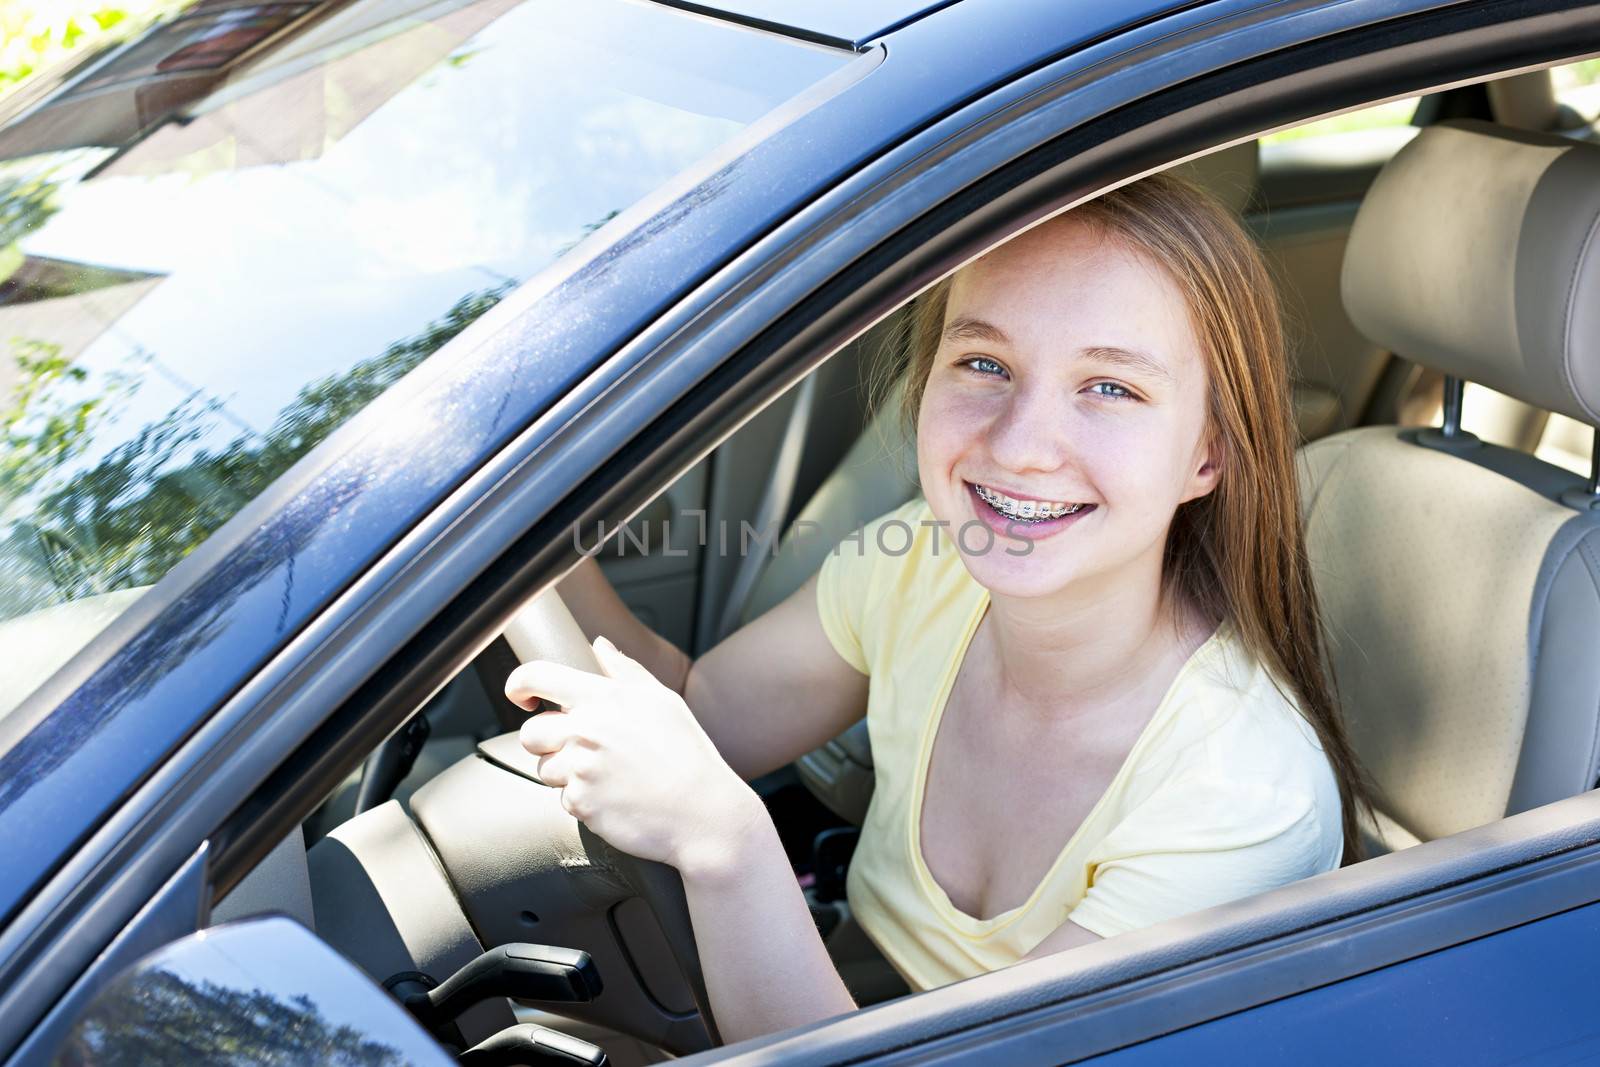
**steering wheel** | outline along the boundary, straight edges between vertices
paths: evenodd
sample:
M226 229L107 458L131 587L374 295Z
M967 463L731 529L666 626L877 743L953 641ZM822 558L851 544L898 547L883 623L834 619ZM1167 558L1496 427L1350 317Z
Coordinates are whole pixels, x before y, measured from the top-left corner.
M640 859L615 848L580 822L577 827L579 840L592 866L614 873L650 908L668 945L672 958L687 982L712 1046L721 1044L708 997L681 878L675 869L660 862ZM521 663L536 659L551 660L594 673L601 673L591 645L553 586L518 611L503 634ZM514 733L495 739L496 758L504 762L516 761L523 774L537 782L537 758L522 748Z

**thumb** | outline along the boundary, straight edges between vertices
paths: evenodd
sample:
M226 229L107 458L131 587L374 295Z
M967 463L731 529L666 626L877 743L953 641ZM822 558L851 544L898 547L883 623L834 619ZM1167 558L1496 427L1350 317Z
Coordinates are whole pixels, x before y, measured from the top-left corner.
M604 674L609 677L620 680L643 680L656 681L655 677L645 667L622 652L606 637L598 636L593 643L593 651Z

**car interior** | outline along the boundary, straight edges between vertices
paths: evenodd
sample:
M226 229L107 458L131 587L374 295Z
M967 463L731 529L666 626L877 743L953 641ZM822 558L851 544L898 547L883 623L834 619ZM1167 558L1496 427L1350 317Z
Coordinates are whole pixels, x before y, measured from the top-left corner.
M1574 142L1600 142L1600 98L1569 84L1577 63L1382 104L1231 145L1178 165L1240 212L1280 281L1292 353L1308 546L1327 622L1340 703L1382 809L1366 830L1369 856L1449 835L1594 788L1600 755L1600 665L1589 649L1600 626L1600 543L1592 469L1596 387L1571 368L1572 354L1594 338L1581 297L1584 205L1600 197L1600 149L1571 153L1545 174L1550 152ZM515 623L319 805L313 816L211 910L212 923L264 912L288 912L391 989L409 973L440 982L497 944L532 942L586 950L604 980L600 996L571 1004L489 998L456 1019L468 1044L518 1022L539 1022L602 1046L615 1064L652 1062L703 1047L690 988L649 908L610 872L587 865L578 828L508 750L525 715L500 694L516 663L541 655L540 634ZM700 653L798 588L840 538L917 493L914 455L885 388L904 353L906 306L845 346L671 485L597 550L604 571L639 618L690 653ZM874 786L865 722L755 785L768 804L840 973L863 1006L909 992L849 916L843 876ZM718 530L748 549L718 552Z

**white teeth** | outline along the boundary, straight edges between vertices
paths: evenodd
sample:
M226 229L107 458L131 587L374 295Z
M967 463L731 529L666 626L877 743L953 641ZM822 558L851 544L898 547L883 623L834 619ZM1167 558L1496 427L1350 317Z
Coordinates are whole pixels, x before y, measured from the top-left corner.
M1080 511L1088 505L1032 500L1020 501L981 485L974 484L975 492L987 503L1006 517L1022 521L1035 522L1057 518Z

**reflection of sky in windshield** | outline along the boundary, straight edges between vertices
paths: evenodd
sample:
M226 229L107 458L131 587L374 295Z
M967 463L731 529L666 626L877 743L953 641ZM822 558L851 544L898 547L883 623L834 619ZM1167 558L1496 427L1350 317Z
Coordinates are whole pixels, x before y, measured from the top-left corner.
M109 368L140 347L160 363L124 413L118 439L171 408L189 383L226 402L229 416L262 431L305 383L379 353L437 318L465 294L528 278L607 215L621 210L779 102L838 66L842 56L641 4L587 0L581 6L535 0L511 10L374 111L317 158L215 173L102 178L61 192L62 210L23 244L28 253L166 275L81 356L89 367ZM324 105L333 110L348 87L330 77ZM359 51L339 61L347 72L365 59ZM238 424L218 423L217 432L231 437ZM113 442L100 440L86 459L102 453Z
M99 148L0 166L0 180L54 162L49 199L6 202L43 222L1 255L0 416L17 409L0 462L0 629L13 623L49 646L22 671L0 664L1 716L126 605L105 596L154 583L356 409L606 220L629 207L755 120L849 62L853 56L636 0L492 0L427 5L428 18L385 19L384 0L353 0L285 46L235 70L211 97L105 161L97 176L79 180ZM11 408L14 388L39 384L22 409ZM129 102L110 95L86 97L113 112Z

